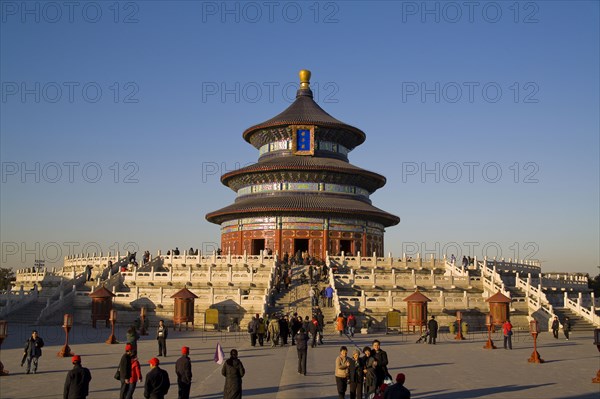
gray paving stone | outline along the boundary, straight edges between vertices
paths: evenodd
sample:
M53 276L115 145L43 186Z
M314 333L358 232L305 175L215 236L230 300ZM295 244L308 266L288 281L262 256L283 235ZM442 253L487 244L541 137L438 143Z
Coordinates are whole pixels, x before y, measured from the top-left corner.
M550 334L543 333L538 341L538 350L546 364L529 364L527 360L532 352L532 338L526 333L516 333L512 350L484 350L485 336L481 333L469 335L466 341L458 342L443 334L435 346L415 343L417 335L356 335L353 341L344 336L329 335L325 337L325 345L314 349L309 348L307 376L297 374L297 357L295 347L251 347L245 333L187 332L171 332L168 345L169 357L161 358L162 366L169 372L173 384L167 398L177 398L177 388L174 367L182 345L190 346L194 377L191 398L212 399L221 398L224 381L220 366L212 361L217 342L221 343L227 355L231 348L237 348L247 373L243 381L244 397L265 399L314 398L337 398L333 368L340 344L350 348L368 346L374 338L380 339L389 357L391 375L401 372L406 374L406 384L415 399L527 398L538 399L559 398L600 399L600 384L590 383L600 366L600 357L591 337L574 335L570 341L554 340ZM22 352L21 345L29 334L31 327L14 325L9 328L10 336L2 347L1 360L12 374L0 378L0 399L36 398L61 398L66 373L71 368L70 359L56 358L64 339L64 334L59 327L42 326L38 328L46 342L37 375L26 375L19 365ZM119 383L112 378L125 345L108 345L103 342L109 335L109 330L77 326L72 333L72 350L83 357L83 365L91 369L93 378L90 389L89 399L118 398ZM138 343L143 375L150 370L146 361L157 354L157 346L154 337L145 337ZM135 398L143 398L143 386L137 387ZM495 345L502 348L501 335L495 334ZM119 328L117 337L124 340L125 329Z

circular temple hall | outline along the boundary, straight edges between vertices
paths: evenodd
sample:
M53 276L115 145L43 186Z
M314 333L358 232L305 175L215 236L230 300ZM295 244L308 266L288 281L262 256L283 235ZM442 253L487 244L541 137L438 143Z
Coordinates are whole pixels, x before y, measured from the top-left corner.
M300 74L300 86L294 102L279 115L245 130L242 137L259 151L259 162L221 175L221 182L237 193L234 203L206 215L207 221L221 225L221 247L223 252L240 255L244 253L256 255L265 250L281 254L294 254L300 251L324 260L326 253L333 255L342 253L353 255L358 253L384 256L384 228L396 225L400 222L399 218L372 205L370 195L386 184L385 176L351 165L347 155L366 140L364 131L336 119L323 110L314 100L310 85L310 71L302 70Z

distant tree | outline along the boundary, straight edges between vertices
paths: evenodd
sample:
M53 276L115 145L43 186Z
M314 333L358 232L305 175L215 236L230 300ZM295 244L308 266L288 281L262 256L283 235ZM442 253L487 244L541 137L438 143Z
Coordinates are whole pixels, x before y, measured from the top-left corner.
M598 275L593 278L592 278L588 276L588 287L593 290L596 297L600 296L600 274L598 274Z
M11 282L15 281L16 279L13 269L9 268L0 268L0 289L5 290L3 289L7 289L11 286Z

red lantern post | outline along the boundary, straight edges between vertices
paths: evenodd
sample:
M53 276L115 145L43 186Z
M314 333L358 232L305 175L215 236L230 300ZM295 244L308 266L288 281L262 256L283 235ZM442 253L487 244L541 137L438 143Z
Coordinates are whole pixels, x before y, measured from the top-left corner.
M493 324L492 316L493 315L490 314L486 315L486 325L488 332L488 339L485 346L482 348L487 349L497 349L491 339L491 335Z
M57 357L69 357L73 356L73 355L68 344L69 342L69 333L73 325L73 316L70 314L64 314L63 323L63 328L65 332L66 337L65 344L62 349L58 352Z
M0 320L0 347L4 340L7 336L7 329L8 325L7 321L3 320ZM0 376L4 376L9 374L9 371L5 369L3 365L0 361Z
M140 335L144 336L148 335L148 334L145 327L146 317L146 308L144 307L142 307L140 311L140 319L141 323L140 328Z
M531 320L529 324L529 330L532 335L534 339L534 350L532 354L528 360L528 362L533 363L543 363L544 361L540 356L538 352L537 351L537 337L539 333L539 325L537 321L535 320Z
M462 334L462 314L459 310L456 314L458 326L457 330L458 330L456 337L455 335L455 340L463 340L465 339Z
M118 342L115 337L114 332L115 325L117 318L117 314L116 310L112 309L110 312L110 316L109 320L111 324L111 334L107 340L104 342L107 344L117 344Z

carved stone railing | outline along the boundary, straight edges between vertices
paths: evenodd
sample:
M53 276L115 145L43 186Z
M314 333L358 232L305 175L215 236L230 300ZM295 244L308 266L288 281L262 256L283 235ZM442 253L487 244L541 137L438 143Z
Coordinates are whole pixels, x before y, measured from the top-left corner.
M65 294L61 290L58 298L53 301L49 297L47 300L47 304L45 308L41 311L36 322L37 324L45 322L51 317L57 314L67 313L67 310L72 310L73 308L74 299L76 294L76 287L77 286L73 285L71 291Z
M600 317L595 312L595 308L592 306L589 310L581 305L581 296L575 301L571 300L565 291L564 296L564 307L572 311L579 316L587 320L591 323L596 327L600 328Z
M464 276L468 277L469 273L468 268L465 268L465 266L461 264L461 266L457 266L456 263L451 262L446 260L445 263L445 275L448 276Z
M35 301L38 297L38 293L37 289L31 290L25 290L21 289L16 291L12 290L3 290L0 294L0 298L4 304L0 310L0 319L10 314L19 310L29 304Z

